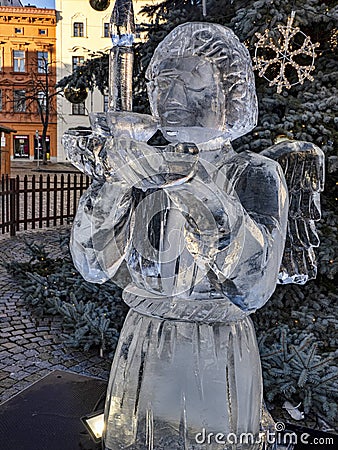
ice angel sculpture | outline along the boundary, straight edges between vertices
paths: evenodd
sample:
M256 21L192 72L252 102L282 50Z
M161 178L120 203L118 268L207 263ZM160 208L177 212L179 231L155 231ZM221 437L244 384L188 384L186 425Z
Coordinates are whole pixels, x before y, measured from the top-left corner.
M313 221L320 218L319 194L323 186L323 154L318 147L306 142L282 142L259 154L247 152L236 154L230 142L253 129L257 119L257 103L252 68L248 52L231 30L220 25L204 23L187 23L177 27L158 45L147 71L149 97L153 116L123 112L99 113L91 116L93 131L81 136L69 132L65 137L65 146L75 165L93 177L93 184L82 197L73 226L71 248L75 265L87 280L100 283L115 277L122 262L126 263L132 281L124 289L123 297L130 308L113 361L106 401L104 446L108 450L127 449L144 450L263 449L265 444L259 441L262 425L262 381L260 361L253 324L249 316L268 301L278 282L303 282L316 275L313 248L319 244ZM149 146L146 141L159 128L170 143L163 147ZM240 444L240 433L252 433L258 441Z

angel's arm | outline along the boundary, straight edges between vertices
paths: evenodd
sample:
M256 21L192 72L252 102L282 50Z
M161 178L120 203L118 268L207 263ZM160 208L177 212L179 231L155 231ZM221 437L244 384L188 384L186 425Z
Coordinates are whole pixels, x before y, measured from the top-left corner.
M253 154L245 157L236 156L212 179L205 177L201 179L197 176L179 188L168 191L168 195L186 216L186 238L187 246L200 268L204 266L211 283L229 299L244 310L251 311L263 305L271 295L275 288L277 275L283 251L285 236L287 213L287 194L283 175L277 163ZM237 175L232 180L229 172L233 172Z
M236 185L236 190L246 216L246 230L241 257L231 277L221 284L222 291L233 295L234 302L243 309L252 311L263 306L275 290L277 277L283 253L285 241L288 209L288 195L285 180L281 168L276 162L252 153L245 153L245 159L249 163L240 176Z
M87 282L102 283L113 277L124 259L129 245L131 229L132 199L132 191L126 184L119 182L102 183L94 182L81 197L72 230L70 248L75 266Z
M183 183L195 174L198 160L198 148L193 144L170 144L165 147L152 147L142 140L143 135L141 127L154 120L151 116L132 113L114 113L115 122L111 132L99 130L69 130L63 137L63 143L67 156L78 169L97 180L110 182L121 181L127 184L130 188L134 187L144 190L158 188ZM134 121L142 121L136 126Z
M75 266L87 281L102 283L114 276L128 251L131 231L131 217L133 210L132 192L135 187L144 190L183 183L195 173L198 157L197 147L192 144L184 144L170 145L163 149L152 147L133 136L133 121L142 120L146 125L148 116L120 113L116 126L120 128L112 137L109 130L74 130L65 134L63 140L67 156L77 168L93 178L95 182L82 197L80 201L72 232L71 250Z

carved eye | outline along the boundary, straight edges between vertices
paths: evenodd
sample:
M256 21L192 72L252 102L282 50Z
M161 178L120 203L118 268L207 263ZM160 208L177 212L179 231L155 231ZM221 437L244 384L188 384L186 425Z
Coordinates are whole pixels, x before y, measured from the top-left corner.
M166 77L156 77L153 82L153 88L157 88L160 90L168 90L170 87L171 83L171 79Z
M155 87L155 83L152 81L148 81L146 84L148 91L153 91Z
M197 92L202 92L208 88L208 86L206 86L198 88L194 88L190 86L186 86L186 88L188 91Z

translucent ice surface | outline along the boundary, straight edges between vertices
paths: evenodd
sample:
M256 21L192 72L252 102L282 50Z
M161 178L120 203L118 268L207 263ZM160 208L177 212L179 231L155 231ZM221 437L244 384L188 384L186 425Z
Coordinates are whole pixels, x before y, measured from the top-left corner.
M135 28L133 6L132 0L116 0L111 16L109 25L110 31L110 35L112 42L112 47L109 56L108 111L113 111L117 110L122 111L132 111L132 95L133 73L133 64L134 58L133 45L135 34Z
M278 144L259 154L248 152L236 154L230 142L254 128L257 117L257 102L249 54L231 30L216 24L188 23L178 27L167 36L156 50L147 71L152 116L126 112L95 113L90 116L92 131L69 131L64 138L67 155L79 169L93 177L94 182L81 199L72 232L71 249L75 265L87 280L99 283L115 278L121 263L127 266L131 279L122 296L130 308L114 358L106 399L104 445L106 450L271 450L259 439L259 432L274 424L267 413L262 416L262 382L259 356L254 330L249 315L265 304L274 292L277 281L302 283L315 275L314 247L319 243L313 223L320 218L319 194L323 187L323 156L321 150L309 143L293 142ZM170 143L162 147L148 145L149 139L159 128ZM222 442L202 440L208 434L223 434ZM238 441L240 433L251 433L249 444ZM223 440L230 433L233 439L231 443Z
M314 248L319 246L319 238L316 230L315 222L321 219L320 194L324 188L324 169L325 157L323 151L312 143L300 141L284 141L261 152L266 156L279 162L283 169L289 190L290 202L288 222L288 229L283 258L278 277L278 283L283 284L293 283L302 284L317 277L317 263Z
M187 23L177 27L160 43L155 52L147 71L149 97L154 116L159 118L165 137L171 141L183 139L197 143L206 141L212 137L221 134L232 140L248 132L256 125L257 115L257 102L250 56L248 52L231 30L220 25L201 23ZM191 133L191 137L187 140L187 131Z

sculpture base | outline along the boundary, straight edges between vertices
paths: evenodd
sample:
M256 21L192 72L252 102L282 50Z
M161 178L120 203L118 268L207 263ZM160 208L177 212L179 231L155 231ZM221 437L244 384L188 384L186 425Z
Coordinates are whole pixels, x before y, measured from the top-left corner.
M161 423L157 422L157 427L161 432L161 438L154 438L154 442L149 448L149 434L145 433L139 433L136 441L127 447L116 444L112 446L103 445L103 450L116 450L120 449L137 450L147 450L150 448L156 450L277 450L277 447L267 446L264 443L260 442L260 437L256 435L257 443L255 444L240 444L239 438L237 444L226 444L226 435L218 436L222 433L212 433L205 430L198 434L197 435L197 442L188 441L183 437L178 437L179 429L175 430L172 424ZM228 436L230 442L234 442L237 440L233 434Z

